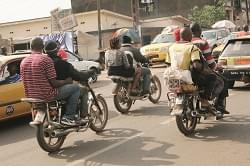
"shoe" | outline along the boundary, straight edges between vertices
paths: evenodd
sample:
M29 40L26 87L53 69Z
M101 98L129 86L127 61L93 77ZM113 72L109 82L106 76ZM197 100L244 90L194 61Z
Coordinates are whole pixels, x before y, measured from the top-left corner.
M224 109L223 112L223 114L230 114L230 112Z
M70 126L76 126L79 124L77 124L75 119L67 117L63 117L61 121L62 124Z
M223 114L219 111L216 111L216 120L222 119L223 118Z
M224 114L229 114L231 113L224 108L224 107L219 106L218 105L217 110L223 113Z

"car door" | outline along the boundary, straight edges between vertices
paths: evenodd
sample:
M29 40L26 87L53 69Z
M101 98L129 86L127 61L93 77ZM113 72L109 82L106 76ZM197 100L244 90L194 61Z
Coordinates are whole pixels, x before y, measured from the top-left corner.
M20 81L17 82L8 84L7 83L5 84L0 85L0 120L11 118L18 116L20 116L26 114L30 112L30 106L28 103L24 103L19 100L24 97L24 87L22 82ZM10 63L15 62L15 61L19 62L22 60L20 59L16 60L15 60L2 65L0 72L0 75L1 79L5 79L9 74L7 70L7 64Z
M71 52L67 52L68 56L68 57L67 61L73 65L75 69L79 70L80 71L88 70L88 67L86 63L84 62L86 61L82 61L72 53Z

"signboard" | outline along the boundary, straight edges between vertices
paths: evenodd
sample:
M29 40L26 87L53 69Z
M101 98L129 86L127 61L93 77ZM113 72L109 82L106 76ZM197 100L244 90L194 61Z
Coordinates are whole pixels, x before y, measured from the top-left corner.
M63 18L62 17L59 21L59 24L62 30L64 31L74 28L72 27L76 27L78 25L76 20L73 14L67 16Z

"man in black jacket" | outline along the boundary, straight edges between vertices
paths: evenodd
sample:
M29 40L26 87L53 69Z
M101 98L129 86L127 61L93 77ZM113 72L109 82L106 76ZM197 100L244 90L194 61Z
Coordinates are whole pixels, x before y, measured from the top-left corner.
M87 82L89 78L93 75L93 71L85 71L80 72L74 68L72 64L62 59L57 54L59 49L57 44L56 42L51 40L46 42L45 45L44 49L45 51L48 55L54 62L54 64L58 80L64 80L69 77L73 79L72 80L76 81ZM82 102L81 111L82 117L86 117L88 113L87 111L88 107L87 101L88 99L88 91L86 87L82 86L81 89L81 96Z
M128 59L129 62L131 66L136 65L138 64L136 63L148 63L148 59L143 56L138 49L132 46L132 42L131 38L127 36L123 36L122 44L120 50L122 51L127 55ZM146 67L142 67L142 71L141 72L143 79L143 94L148 94L150 91L151 73L150 69L149 69Z

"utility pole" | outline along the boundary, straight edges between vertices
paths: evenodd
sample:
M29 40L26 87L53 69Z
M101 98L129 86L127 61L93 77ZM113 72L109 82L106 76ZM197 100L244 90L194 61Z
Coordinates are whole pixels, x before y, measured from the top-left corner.
M249 16L248 11L249 7L248 4L248 0L245 0L246 6L246 11L247 21L247 25L249 25Z
M133 22L133 26L134 30L138 32L139 30L139 4L138 0L131 0L131 9Z
M102 41L101 26L101 17L100 13L101 7L100 0L97 0L97 4L98 18L98 37L99 43L98 41L99 45L98 43L98 49L102 49Z

